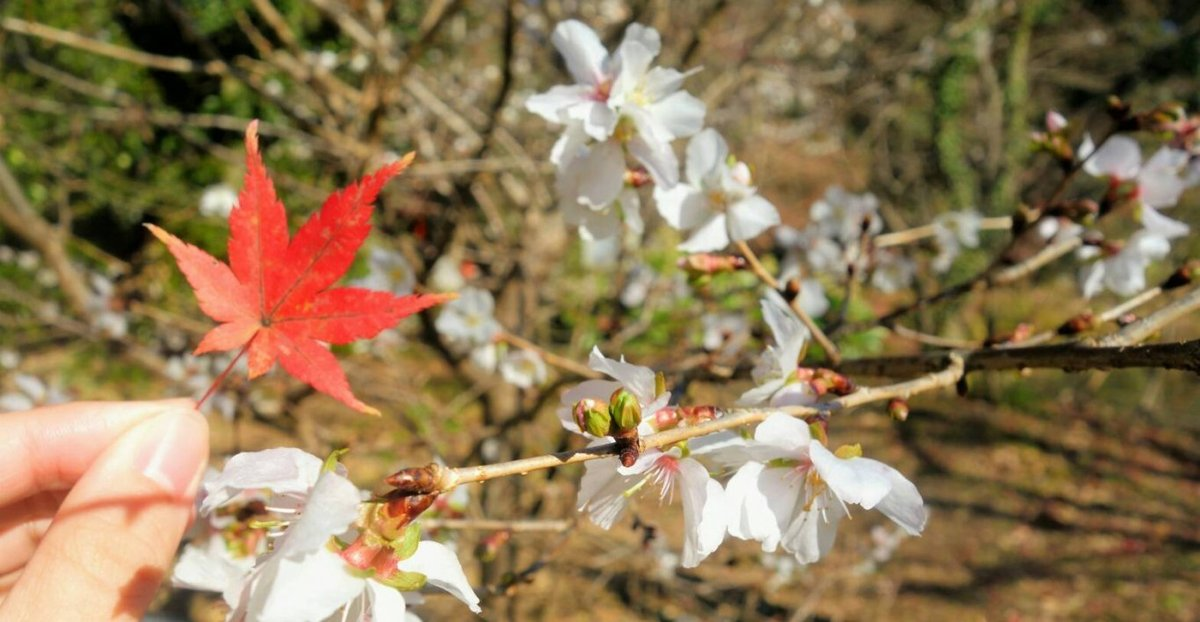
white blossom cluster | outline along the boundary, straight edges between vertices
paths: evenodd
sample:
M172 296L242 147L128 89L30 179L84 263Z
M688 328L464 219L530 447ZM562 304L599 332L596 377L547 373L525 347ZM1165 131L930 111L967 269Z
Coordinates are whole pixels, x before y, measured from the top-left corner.
M419 540L405 558L387 549L384 562L365 569L348 563L350 545L360 533L365 493L350 482L342 465L330 466L318 458L297 449L278 448L232 456L221 473L211 472L204 482L194 540L185 547L172 575L174 586L221 593L230 610L229 620L296 622L398 620L418 619L406 608L422 601L415 590L426 584L453 594L478 614L479 602L453 550L434 540Z
M471 361L482 370L489 372L499 372L508 383L521 388L530 388L544 383L547 378L547 369L539 353L522 349L513 349L494 341L501 330L501 326L494 316L495 302L491 292L475 287L466 287L458 292L459 297L444 305L435 323L436 330L457 350L468 354Z
M703 129L705 104L681 88L690 74L651 65L662 48L658 31L636 23L629 26L617 50L609 54L594 31L577 20L567 20L555 27L552 39L576 84L556 86L527 100L526 109L565 129L550 154L557 171L556 188L564 221L577 227L584 239L605 239L619 234L622 224L639 234L644 228L638 186L653 181L657 210L672 227L692 233L680 248L689 252L721 250L732 241L748 239L779 223L776 207L758 195L748 165L731 158L725 140L713 129ZM672 141L690 137L683 181Z
M1077 252L1078 258L1088 262L1080 270L1079 278L1083 294L1090 299L1106 289L1120 296L1131 296L1146 288L1145 270L1153 261L1165 258L1170 250L1171 240L1181 238L1190 232L1189 225L1162 214L1160 210L1172 208L1185 190L1200 183L1188 152L1164 145L1143 162L1140 145L1131 137L1124 135L1111 136L1098 149L1086 134L1077 154L1085 172L1094 177L1106 179L1110 185L1110 193L1123 186L1130 186L1126 197L1135 204L1135 219L1140 227L1121 244L1086 245Z
M912 483L890 466L861 456L858 445L839 447L831 451L823 428L780 413L763 420L749 439L728 431L693 439L664 450L646 449L631 466L624 466L614 457L587 462L578 497L578 508L601 528L610 528L637 494L652 489L663 503L678 496L683 504L684 538L679 564L692 568L717 549L727 536L760 542L765 553L781 548L803 564L816 562L830 551L840 520L849 514L849 504L878 509L912 536L924 530L926 515L922 498ZM808 332L777 292L769 291L761 306L775 339L775 345L768 347L754 375L757 386L742 395L742 403L778 406L815 403L817 398L797 374L797 362L808 338ZM604 357L597 348L591 353L590 366L613 380L588 380L564 394L558 413L563 427L591 438L593 445L605 442L580 430L572 409L582 400L606 400L619 388L635 396L643 418L636 432L643 436L673 424L660 415L672 396L657 386L654 373L648 368Z

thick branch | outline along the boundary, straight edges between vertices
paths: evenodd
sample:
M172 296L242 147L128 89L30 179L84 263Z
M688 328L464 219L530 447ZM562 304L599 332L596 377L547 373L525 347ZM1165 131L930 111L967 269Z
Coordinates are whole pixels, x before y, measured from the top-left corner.
M1078 371L1096 369L1157 368L1187 370L1200 373L1200 339L1178 343L1132 346L1090 347L1081 343L1062 344L1016 348L978 350L969 352L938 352L912 356L886 357L845 361L836 369L842 373L853 376L893 377L921 373L940 368L955 353L964 360L967 372L987 370L1060 369L1067 371Z
M43 219L27 201L18 182L4 162L0 158L0 222L33 248L37 250L58 278L60 288L70 308L78 317L86 317L88 312L89 292L83 277L72 264L67 254L63 234Z

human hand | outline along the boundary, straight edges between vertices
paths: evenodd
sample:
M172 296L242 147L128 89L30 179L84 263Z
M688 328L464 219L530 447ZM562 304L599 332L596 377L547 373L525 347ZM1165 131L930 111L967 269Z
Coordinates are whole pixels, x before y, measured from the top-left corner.
M193 513L194 500L208 456L208 424L187 399L152 402L81 402L0 415L0 620L140 620L164 578Z

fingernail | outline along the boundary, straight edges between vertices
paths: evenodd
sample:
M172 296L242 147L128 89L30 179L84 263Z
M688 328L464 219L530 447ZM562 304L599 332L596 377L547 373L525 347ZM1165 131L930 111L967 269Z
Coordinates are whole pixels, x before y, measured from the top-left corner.
M175 410L164 413L141 425L135 468L169 494L179 497L193 496L199 484L200 476L207 459L207 424L200 414L188 410Z

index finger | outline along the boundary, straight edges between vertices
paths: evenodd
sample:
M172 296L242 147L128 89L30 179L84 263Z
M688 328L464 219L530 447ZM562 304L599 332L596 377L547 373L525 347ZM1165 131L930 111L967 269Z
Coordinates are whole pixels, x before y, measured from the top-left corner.
M102 452L123 433L141 421L169 411L194 411L194 402L185 398L150 402L81 402L45 407L23 412L0 415L0 506L23 499L38 492L70 489Z

